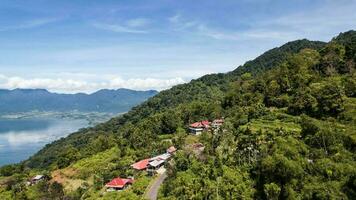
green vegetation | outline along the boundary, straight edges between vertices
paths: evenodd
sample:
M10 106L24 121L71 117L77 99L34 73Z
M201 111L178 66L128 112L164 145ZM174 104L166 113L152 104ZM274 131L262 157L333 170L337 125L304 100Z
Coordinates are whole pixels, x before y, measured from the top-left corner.
M356 86L356 31L351 31L340 35L328 43L299 40L271 50L231 72L226 74L208 75L187 84L179 85L162 92L125 114L106 123L74 133L66 138L53 142L26 161L16 165L6 166L0 169L0 176L6 176L7 181L0 182L0 197L20 199L36 199L44 196L56 198L81 199L140 199L150 180L144 172L135 172L129 166L135 161L161 153L173 143L179 149L168 169L168 177L160 191L159 198L166 199L356 199L356 95L355 90ZM200 120L222 118L226 118L223 127L216 133L208 131L197 137L187 135L187 124ZM63 183L47 182L29 187L22 187L22 182L35 172L43 170L54 172L62 171L68 181ZM134 176L136 181L131 188L119 193L104 193L103 185L116 176ZM187 146L199 142L205 147L201 154L192 154ZM67 189L66 184L77 179L84 181L74 189Z

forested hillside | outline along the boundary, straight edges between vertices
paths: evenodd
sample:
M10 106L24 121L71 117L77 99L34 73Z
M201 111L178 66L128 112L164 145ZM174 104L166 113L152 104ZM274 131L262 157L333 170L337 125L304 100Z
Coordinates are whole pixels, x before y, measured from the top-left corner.
M162 152L173 143L179 149L168 169L168 177L160 191L159 199L356 199L356 81L356 31L351 31L341 34L327 43L302 40L291 42L269 51L229 73L208 75L161 92L122 116L93 128L85 129L48 145L28 160L16 165L6 166L0 169L0 199L13 198L27 198L32 199L49 197L53 198L86 199L141 199L149 179L145 174L135 172L128 166L136 161ZM202 120L210 120L224 117L225 123L218 133L206 132L199 136L188 135L187 124ZM114 176L137 176L137 181L130 189L123 192L106 194L102 193L102 186ZM53 177L60 175L64 181L58 185L54 181L29 187L21 185L22 181L39 172L46 173ZM185 147L198 142L203 144L205 149L199 156L191 152Z

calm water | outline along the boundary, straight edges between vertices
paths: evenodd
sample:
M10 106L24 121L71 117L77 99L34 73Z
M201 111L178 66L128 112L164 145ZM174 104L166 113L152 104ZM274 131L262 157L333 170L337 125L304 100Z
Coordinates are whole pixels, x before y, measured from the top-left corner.
M73 120L65 119L0 119L0 166L7 164L19 162L27 158L35 153L48 143L57 139L58 139L78 130L78 129L89 126L86 120L77 119Z

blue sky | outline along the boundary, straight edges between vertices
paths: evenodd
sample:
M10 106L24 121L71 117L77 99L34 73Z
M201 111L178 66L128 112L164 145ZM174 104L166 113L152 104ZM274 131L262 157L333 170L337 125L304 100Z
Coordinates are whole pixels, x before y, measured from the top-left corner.
M68 93L81 92L91 92L103 88L118 88L123 87L142 90L151 89L161 90L209 73L226 72L234 69L248 60L252 59L269 49L283 44L288 41L305 38L326 41L341 32L356 28L356 0L215 0L151 0L147 1L129 0L30 0L0 0L0 88L45 88L51 91Z

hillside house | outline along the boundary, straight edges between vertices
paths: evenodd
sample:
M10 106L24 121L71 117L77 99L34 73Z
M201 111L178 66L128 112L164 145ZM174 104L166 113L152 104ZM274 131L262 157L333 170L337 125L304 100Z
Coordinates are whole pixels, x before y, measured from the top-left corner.
M131 167L137 170L145 170L150 174L154 174L156 170L157 170L161 167L171 158L173 152L174 153L177 150L172 146L173 148L169 147L171 148L167 149L167 153L162 154L151 158L142 160L135 163L131 165ZM168 153L168 151L169 149L172 153Z
M33 185L45 180L46 180L46 176L44 175L37 175L33 177L26 183L29 185Z
M107 191L118 191L126 189L128 187L133 184L134 180L133 178L121 178L119 177L112 180L104 186L107 188Z
M143 159L145 160L141 160L131 165L131 167L137 170L146 170L150 159Z
M170 159L172 155L169 153L165 153L160 155L159 155L155 157L151 158L148 164L147 169L148 174L151 175L155 174L161 167L163 167L166 162Z
M209 129L210 127L210 122L207 120L203 120L205 121L196 122L192 124L190 124L189 129L191 133L195 135L199 135L204 131Z
M169 147L166 151L168 153L172 155L178 150L173 146Z
M165 161L166 160L154 160L148 164L147 171L149 175L153 175L156 174L157 170L159 170L163 165L164 167Z

